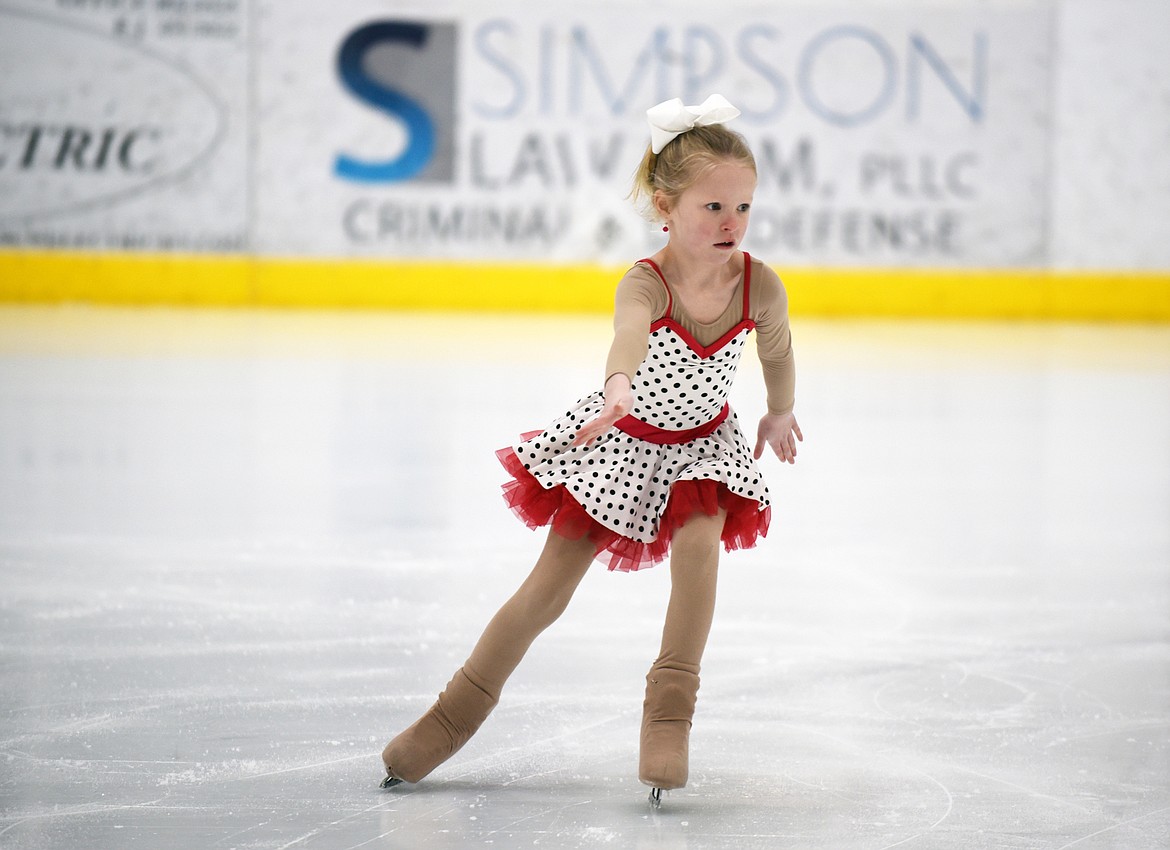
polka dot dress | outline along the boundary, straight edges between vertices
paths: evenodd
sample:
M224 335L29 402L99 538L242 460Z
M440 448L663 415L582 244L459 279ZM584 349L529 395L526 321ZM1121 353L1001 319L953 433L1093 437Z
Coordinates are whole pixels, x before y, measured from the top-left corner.
M576 528L593 532L602 550L610 550L610 568L636 569L661 559L669 549L669 533L697 509L713 515L716 504L729 510L723 541L727 548L746 548L767 530L770 500L767 488L727 399L746 340L754 325L747 313L751 261L746 255L742 321L709 347L702 345L669 315L652 323L647 356L631 382L636 403L633 412L588 446L570 446L579 428L602 411L605 399L600 391L579 400L542 431L499 453L501 460L522 486L512 483L511 507L533 527L552 521L539 510L528 510L529 503L549 500L557 489L559 501L544 513L571 512L581 518ZM706 500L701 506L691 492L706 492ZM650 260L643 260L660 276L662 272Z

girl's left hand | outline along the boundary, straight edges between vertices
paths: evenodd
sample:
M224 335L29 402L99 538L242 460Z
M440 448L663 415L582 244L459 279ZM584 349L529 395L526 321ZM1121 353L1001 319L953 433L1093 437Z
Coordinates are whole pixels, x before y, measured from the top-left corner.
M795 463L797 453L795 441L803 441L803 436L793 413L783 414L767 414L760 420L757 441L754 451L754 456L757 460L761 458L765 444L769 445L780 460L791 464Z

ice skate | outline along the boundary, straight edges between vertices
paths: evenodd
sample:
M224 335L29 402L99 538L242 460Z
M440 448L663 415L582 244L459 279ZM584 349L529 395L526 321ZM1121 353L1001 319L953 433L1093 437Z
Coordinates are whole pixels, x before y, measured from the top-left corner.
M661 805L662 791L685 787L688 777L689 755L689 736L699 683L698 673L690 670L655 666L648 674L640 741L639 779L644 784L652 787L648 801L655 809Z
M497 703L497 698L471 680L464 668L460 668L429 710L411 726L392 740L384 750L382 756L387 775L380 787L390 788L402 782L416 783L457 752L476 732Z

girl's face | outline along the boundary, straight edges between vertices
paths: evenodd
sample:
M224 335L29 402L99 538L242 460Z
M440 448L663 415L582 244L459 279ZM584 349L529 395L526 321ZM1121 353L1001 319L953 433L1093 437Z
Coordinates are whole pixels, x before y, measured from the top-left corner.
M727 262L734 254L746 234L752 201L757 180L754 171L748 165L724 161L707 170L700 179L682 193L672 207L665 208L660 197L659 210L669 228L671 249L699 262L710 263Z

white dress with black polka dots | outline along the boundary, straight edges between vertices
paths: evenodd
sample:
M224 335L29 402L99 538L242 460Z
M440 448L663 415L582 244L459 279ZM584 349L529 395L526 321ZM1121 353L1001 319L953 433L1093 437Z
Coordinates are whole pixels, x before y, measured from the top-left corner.
M710 479L723 485L730 493L756 503L758 512L769 508L769 494L750 447L727 400L743 348L754 325L748 313L751 261L745 254L743 293L743 317L738 324L710 346L702 346L684 327L670 318L671 308L651 325L648 353L631 383L636 402L633 412L588 446L570 446L580 426L601 412L605 398L600 390L581 399L540 433L511 447L521 464L546 490L561 486L599 524L630 540L647 543L655 540L675 482ZM642 260L662 278L662 273L652 261Z

